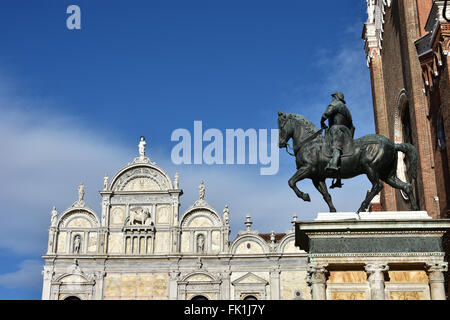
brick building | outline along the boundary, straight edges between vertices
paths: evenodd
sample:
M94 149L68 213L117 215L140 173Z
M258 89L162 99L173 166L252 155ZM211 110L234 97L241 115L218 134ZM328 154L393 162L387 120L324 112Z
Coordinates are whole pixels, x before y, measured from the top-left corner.
M450 138L450 71L448 66L450 61L450 22L445 19L450 16L450 3L444 15L445 1L421 0L367 0L368 20L364 26L362 36L364 40L367 62L370 72L376 131L396 142L409 142L416 146L419 155L417 179L414 184L418 204L421 210L426 210L433 218L447 218L450 213L450 179L449 170L450 148L447 143ZM409 210L407 198L402 192L385 185L380 196L381 210ZM399 153L398 176L403 180L407 179L405 173L408 164L403 162L403 155Z

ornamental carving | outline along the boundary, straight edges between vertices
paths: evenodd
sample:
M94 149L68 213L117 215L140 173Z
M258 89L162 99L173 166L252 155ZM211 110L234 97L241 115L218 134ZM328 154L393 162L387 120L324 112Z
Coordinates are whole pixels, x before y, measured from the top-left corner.
M167 178L161 173L154 169L147 167L139 167L137 168L133 168L121 174L121 176L114 182L114 186L111 188L115 191L153 191L166 190L170 188L169 184L167 182Z
M130 209L130 216L126 219L125 223L128 225L137 225L148 226L153 225L153 221L151 219L151 214L149 209L145 207L135 207Z

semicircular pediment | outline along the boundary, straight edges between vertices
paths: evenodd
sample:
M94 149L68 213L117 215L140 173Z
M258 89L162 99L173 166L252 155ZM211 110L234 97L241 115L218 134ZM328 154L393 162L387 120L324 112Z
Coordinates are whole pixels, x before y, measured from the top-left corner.
M92 228L92 225L90 220L85 217L74 217L67 222L66 227L69 228Z
M208 282L215 281L214 277L211 275L205 272L194 272L196 273L188 274L188 275L184 277L183 281L194 282Z
M269 250L268 246L264 239L257 235L248 234L246 235L238 236L233 242L231 246L230 250L232 254L260 254L267 253Z
M140 165L136 166L133 166L120 172L113 180L112 183L111 190L116 191L158 191L171 189L171 181L165 173L150 165Z
M187 227L191 228L196 227L218 227L222 225L221 219L218 214L209 209L201 208L203 209L198 209L188 212L184 214L181 220L181 227Z
M59 281L66 284L77 283L81 283L88 282L88 280L84 277L80 275L76 274L68 274L70 275L66 275L59 279Z
M264 250L260 243L257 242L253 240L247 240L249 241L244 241L238 245L233 253L236 254L260 254L264 253Z
M76 209L67 211L61 215L58 226L61 228L95 228L99 226L99 222L97 217L91 212L87 210L83 209Z

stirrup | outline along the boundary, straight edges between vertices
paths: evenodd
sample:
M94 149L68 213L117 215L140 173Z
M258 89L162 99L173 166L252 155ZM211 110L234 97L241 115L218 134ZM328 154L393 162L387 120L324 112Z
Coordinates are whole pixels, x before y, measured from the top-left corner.
M331 189L338 188L343 188L341 187L345 184L341 183L341 180L339 179L333 179L332 183L330 187Z

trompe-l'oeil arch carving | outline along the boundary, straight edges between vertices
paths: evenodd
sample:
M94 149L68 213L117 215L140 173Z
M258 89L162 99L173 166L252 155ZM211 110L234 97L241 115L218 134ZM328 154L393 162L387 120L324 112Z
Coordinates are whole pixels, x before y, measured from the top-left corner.
M170 179L162 172L151 165L136 165L138 166L133 166L119 173L114 179L111 186L112 191L159 191L172 189L172 185Z

